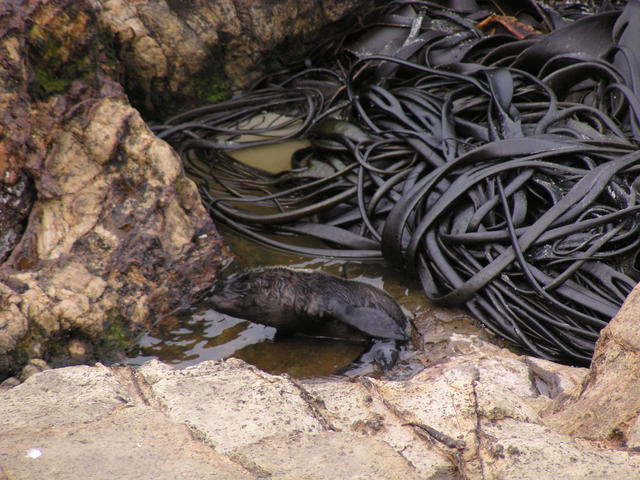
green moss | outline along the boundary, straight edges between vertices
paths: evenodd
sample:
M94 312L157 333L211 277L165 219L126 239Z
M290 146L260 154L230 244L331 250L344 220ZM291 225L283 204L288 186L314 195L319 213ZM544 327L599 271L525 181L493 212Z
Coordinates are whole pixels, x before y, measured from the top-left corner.
M213 72L206 72L210 75L203 75L203 79L200 81L200 85L196 85L196 92L199 98L208 102L218 102L230 98L232 93L231 82L221 68L219 71Z
M83 77L82 73L88 63L88 57L75 58L65 63L61 56L57 53L55 44L59 43L54 40L47 41L47 49L42 59L34 68L37 82L40 93L46 96L65 92L73 80Z
M113 363L122 360L122 356L136 347L136 335L127 319L118 311L112 309L108 314L108 318L106 327L103 332L101 340L97 343L95 353L97 358L106 363Z
M117 75L118 69L118 63L115 53L112 36L98 28L90 27L85 33L85 37L76 39L67 37L61 37L62 33L48 30L34 23L27 33L27 49L29 62L33 72L30 93L37 98L47 98L52 95L65 93L74 80L94 80L100 72L106 73L108 77ZM90 20L92 26L95 19Z
M216 90L215 93L212 93L205 97L206 102L214 103L219 102L228 98L229 98L229 92L224 90Z
M207 63L212 66L206 69L198 75L194 85L196 100L199 102L208 102L215 103L230 98L232 93L232 83L221 66L220 59L225 58L219 53L211 55L211 60Z
M32 93L47 97L53 94L64 92L76 76L78 65L77 59L69 57L69 53L59 40L48 34L38 25L33 25L28 35L28 47L30 62L34 70L36 83L32 87Z

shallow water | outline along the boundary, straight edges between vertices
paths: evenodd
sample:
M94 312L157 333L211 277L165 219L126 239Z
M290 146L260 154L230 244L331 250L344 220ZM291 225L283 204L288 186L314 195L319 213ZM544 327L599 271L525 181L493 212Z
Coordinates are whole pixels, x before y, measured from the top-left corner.
M271 173L278 173L291 168L290 156L297 150L309 146L309 142L295 140L286 142L266 145L243 149L231 152L231 156L237 160L251 166L263 169Z
M156 358L181 368L206 360L216 360L231 357L240 358L270 373L287 373L296 379L329 375L354 361L365 350L362 345L332 340L298 336L274 339L275 329L218 313L204 303L189 310L163 319L141 338L138 349L128 360L130 364L139 365L150 359ZM297 268L315 269L369 283L386 291L396 299L412 318L433 308L426 299L416 283L406 278L398 271L382 263L361 263L301 257L259 246L232 233L223 231L226 240L240 259L230 268L234 270L269 265L286 265Z

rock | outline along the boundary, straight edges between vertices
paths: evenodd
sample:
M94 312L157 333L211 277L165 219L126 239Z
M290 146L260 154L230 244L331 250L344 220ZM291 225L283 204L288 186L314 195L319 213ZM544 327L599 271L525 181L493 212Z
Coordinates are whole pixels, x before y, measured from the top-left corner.
M89 342L76 338L69 340L66 348L71 359L82 362L87 360L91 355L93 350L92 346Z
M640 286L636 286L627 298L619 312L601 332L596 348L589 373L581 384L556 398L553 404L544 411L545 424L568 435L585 438L614 441L620 445L636 448L640 447L638 432L638 419L640 415L640 396L637 391L640 380L640 331L637 326L640 307Z
M587 374L587 370L579 367L570 367L554 363L546 360L533 357L526 357L526 362L530 371L530 378L534 388L541 395L553 399L557 398L561 394L581 384Z
M630 425L626 433L626 447L631 449L635 451L640 451L640 415L637 415Z
M121 408L132 401L127 388L112 371L102 366L95 367L79 366L45 371L31 376L23 383L5 392L0 394L0 403L3 407L3 414L0 418L0 438L12 437L10 432L36 432L48 428L94 421L106 415L114 409Z
M489 461L482 449L483 423L500 426L503 422L514 421L520 424L536 424L541 422L538 411L551 403L550 398L539 393L532 382L532 376L526 357L520 357L472 336L457 335L453 342L466 345L467 351L430 366L408 381L398 382L372 380L375 393L383 398L386 405L402 419L402 423L413 425L415 430L450 452L450 458L456 458L456 467L469 478L483 478L484 464ZM562 383L572 384L571 376L565 377L563 367L573 373L570 367L559 366L557 374L563 378ZM492 435L498 439L503 437L498 431Z
M119 479L123 480L152 478L156 480L188 479L197 480L245 480L254 478L250 473L191 437L186 427L171 422L160 412L145 407L132 407L114 411L111 415L88 423L58 428L43 435L22 432L0 437L0 456L5 474L16 480L29 480L37 478L54 478L58 480L74 480L80 478L88 480Z
M430 444L424 441L414 429L406 427L407 419L388 406L388 401L376 389L372 384L366 381L354 382L330 382L320 380L303 382L303 386L322 407L328 421L338 431L355 433L376 439L389 445L397 452L401 452L402 456L414 467L417 478L454 478L457 472L456 465L448 458L440 453Z
M231 359L224 362L207 361L182 370L172 369L156 361L149 362L139 369L139 375L148 382L154 395L172 419L188 424L196 436L212 446L218 451L224 453L273 435L287 433L314 433L323 431L322 419L316 416L291 380L267 374L238 360Z
M404 458L386 443L370 438L342 432L324 432L316 434L302 434L280 435L263 440L256 444L247 445L235 451L232 458L243 465L250 466L252 470L267 472L279 479L302 479L315 480L334 479L349 480L372 479L407 480L416 478L416 472Z
M156 478L201 478L348 479L381 478L433 480L455 478L482 479L531 479L548 478L587 479L633 478L640 467L639 455L601 442L576 439L541 423L540 412L556 401L536 389L536 378L556 378L556 385L571 385L580 374L570 367L536 364L534 376L530 359L496 349L459 355L430 366L409 380L329 378L299 381L262 372L240 360L208 361L181 371L154 360L137 369L78 366L40 372L0 395L4 415L0 416L0 469L12 479L42 478L45 471L57 478L121 479Z
M23 172L14 174L10 171L6 171L0 181L0 263L3 262L15 246L24 230L28 215L34 200L34 192L32 183L28 176ZM0 150L0 157L3 157L3 152ZM0 171L4 170L0 165ZM0 160L1 164L5 160Z
M21 240L3 267L7 286L21 284L22 292L10 291L20 315L6 319L7 324L13 323L17 332L6 339L12 330L0 331L4 347L0 354L7 354L25 333L25 321L41 335L51 337L66 331L75 331L98 344L108 328L122 328L120 336L143 325L154 312L161 313L189 300L190 296L206 287L229 256L198 198L193 184L181 176L179 158L167 145L153 136L136 111L120 100L105 99L88 102L68 123L57 139L36 179L39 197L31 213L30 222ZM21 261L28 256L39 268L21 269Z
M0 383L0 391L4 390L8 390L16 386L21 384L21 380L15 377L9 377L4 380L4 381Z
M37 359L31 359L27 365L23 368L20 376L20 380L24 382L28 378L37 373L50 369L50 366L44 360L35 358Z
M308 0L288 0L245 2L234 0L206 1L202 2L109 0L99 0L97 4L100 23L116 41L118 57L122 59L127 74L126 87L135 101L135 106L148 115L162 121L167 115L167 108L172 109L188 100L211 101L229 96L232 90L246 87L265 73L265 59L277 47L286 42L300 54L306 49L300 43L309 42L317 33L318 27L341 18L350 11L369 9L375 4L372 0L358 0L319 2Z
M3 59L0 78L0 130L4 131L0 141L0 178L12 178L16 186L26 174L38 195L32 206L15 205L15 219L26 212L30 219L8 251L0 251L6 261L0 265L0 378L17 373L31 356L47 358L58 348L56 339L74 331L89 343L122 349L131 333L143 327L152 317L187 303L212 281L220 267L231 259L202 204L193 183L183 177L178 154L152 134L140 116L128 103L122 88L114 81L122 70L115 60L109 37L104 35L93 2L23 0L13 3L0 18L0 54Z
M6 354L14 349L17 344L27 333L29 324L27 317L20 311L21 297L10 288L0 282L0 372L12 371L16 374L20 366L14 365L13 358ZM7 375L0 375L1 379Z
M488 478L498 478L506 480L537 480L543 478L559 478L570 480L606 480L616 478L635 478L640 470L640 457L628 452L599 448L596 444L580 443L571 437L559 433L541 425L527 422L518 422L512 419L507 419L499 423L482 421L481 454L483 458L483 474Z

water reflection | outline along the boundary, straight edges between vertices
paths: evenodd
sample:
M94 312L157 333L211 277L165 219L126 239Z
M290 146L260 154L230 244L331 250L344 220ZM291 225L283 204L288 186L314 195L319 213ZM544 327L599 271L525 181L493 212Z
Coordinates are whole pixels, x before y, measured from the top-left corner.
M140 339L138 355L129 360L131 364L138 365L150 359L156 358L167 363L184 367L206 360L217 360L231 356L235 351L252 344L260 342L273 340L275 333L275 329L224 315L213 310L201 309L193 309L164 318Z
M171 316L161 321L141 339L137 350L129 361L130 365L140 365L151 359L158 359L173 365L184 367L206 360L219 360L233 356L244 360L268 372L276 374L285 372L294 377L301 378L330 375L339 368L349 364L364 351L364 346L327 339L295 336L275 339L276 329L218 313L203 307Z

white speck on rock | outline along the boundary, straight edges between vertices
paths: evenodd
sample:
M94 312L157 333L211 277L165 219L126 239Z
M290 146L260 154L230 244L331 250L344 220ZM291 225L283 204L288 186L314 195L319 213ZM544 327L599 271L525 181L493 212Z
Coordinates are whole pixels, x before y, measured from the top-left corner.
M35 459L39 458L43 453L41 449L37 448L34 447L29 449L26 454L25 457Z

